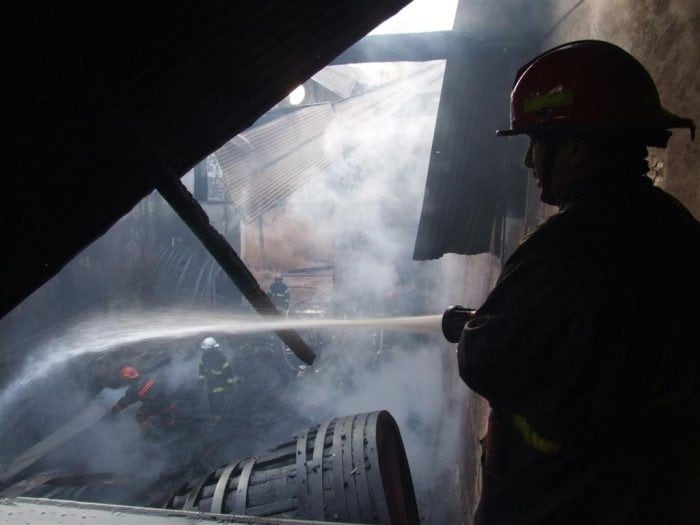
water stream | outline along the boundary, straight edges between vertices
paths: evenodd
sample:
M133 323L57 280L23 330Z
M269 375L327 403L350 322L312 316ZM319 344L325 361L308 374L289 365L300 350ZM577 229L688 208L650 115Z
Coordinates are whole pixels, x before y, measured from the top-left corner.
M109 352L128 345L146 345L151 341L213 335L239 335L289 329L299 330L318 329L374 329L415 333L440 332L442 315L384 318L352 319L275 319L256 317L233 317L229 311L206 311L178 310L150 311L136 311L86 318L52 334L38 343L23 370L14 376L18 378L0 394L0 412L22 392L25 387L70 360L83 355Z

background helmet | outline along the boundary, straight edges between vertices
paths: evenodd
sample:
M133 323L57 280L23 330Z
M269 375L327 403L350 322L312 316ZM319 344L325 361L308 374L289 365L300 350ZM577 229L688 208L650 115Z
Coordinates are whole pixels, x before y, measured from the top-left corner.
M205 337L200 344L200 349L205 350L212 349L220 347L219 343L212 337Z
M560 131L583 131L625 137L635 136L649 146L665 147L670 134L667 130L673 128L690 128L693 140L695 128L692 120L679 117L662 107L655 83L643 65L623 49L611 43L593 40L583 40L560 45L534 58L517 72L511 96L510 129L497 131L497 135L538 134Z
M140 375L137 369L132 367L128 366L120 369L119 374L120 379L137 379Z
M274 276L274 281L277 282L281 282L283 281L283 277L282 274L279 273Z

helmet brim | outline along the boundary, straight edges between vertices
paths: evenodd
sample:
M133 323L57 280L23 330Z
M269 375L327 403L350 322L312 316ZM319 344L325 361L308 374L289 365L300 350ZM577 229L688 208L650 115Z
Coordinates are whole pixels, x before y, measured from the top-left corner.
M693 120L681 117L661 107L658 117L651 121L637 123L630 125L611 123L607 125L564 124L557 123L541 124L514 129L500 129L495 132L496 136L503 137L522 135L542 135L555 132L573 132L577 131L584 132L613 132L618 135L628 133L642 135L649 133L672 129L689 129L691 136L691 140L695 141L695 134L696 128ZM650 147L659 145L650 143Z
M523 134L527 134L527 132L522 130L510 129L500 129L495 132L496 136L514 136Z

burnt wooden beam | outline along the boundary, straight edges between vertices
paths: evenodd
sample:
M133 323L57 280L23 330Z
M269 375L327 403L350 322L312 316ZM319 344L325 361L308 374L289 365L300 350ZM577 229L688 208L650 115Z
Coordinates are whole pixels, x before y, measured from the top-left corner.
M264 316L283 319L278 309L269 297L261 288L256 279L225 238L212 226L206 213L179 179L172 177L158 177L156 181L156 187L159 192L201 242L222 268L257 312ZM297 357L307 364L313 364L316 355L295 330L279 330L275 332Z

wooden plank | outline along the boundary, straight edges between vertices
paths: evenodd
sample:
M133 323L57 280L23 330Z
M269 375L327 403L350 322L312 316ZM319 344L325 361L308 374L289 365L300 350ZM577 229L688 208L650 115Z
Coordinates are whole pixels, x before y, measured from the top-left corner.
M296 453L297 455L296 463L297 471L296 479L297 493L297 505L301 517L307 518L309 514L307 475L306 459L307 457L307 433L306 431L298 436Z
M337 418L335 424L333 433L332 460L333 469L332 476L333 482L332 486L333 500L334 505L332 509L329 513L329 518L333 520L344 520L347 515L347 507L345 497L345 491L343 477L343 445L341 437L342 428L345 418Z
M182 510L194 510L197 500L197 499L202 488L210 478L210 475L206 475L191 489L188 495Z
M353 430L352 442L353 456L353 474L356 484L359 514L359 521L364 522L370 522L374 520L374 513L368 488L365 455L365 431L368 413L364 413L357 416Z
M356 416L350 416L345 418L344 424L341 429L341 437L343 460L343 466L342 475L345 497L347 504L348 513L346 519L351 522L355 522L359 521L359 509L355 479L353 472L355 466L353 461L352 444L352 434Z
M382 483L379 463L377 442L378 418L381 412L370 412L366 426L366 431L367 447L366 451L367 457L366 471L367 473L368 489L373 500L377 518L380 523L390 523L390 517Z
M248 507L257 506L271 503L276 500L280 499L293 498L297 498L296 487L296 478L285 481L279 480L273 483L267 483L263 485L249 486L248 491Z
M257 478L258 473L254 471L250 483L248 492L249 502L250 506L269 503L271 499L279 497L297 497L296 480L296 466L291 467L285 467L285 471L279 471L265 477L262 481Z
M268 453L262 454L257 464L261 469L277 463L283 463L287 461L295 462L296 454L296 443L294 443L283 449Z
M297 503L296 498L287 498L278 500L272 503L248 508L248 515L253 516L274 516L282 513L296 511L297 509Z
M195 510L199 512L207 512L207 508L208 510L211 506L211 503L213 498L201 498L199 501L197 506L193 509L191 510Z

